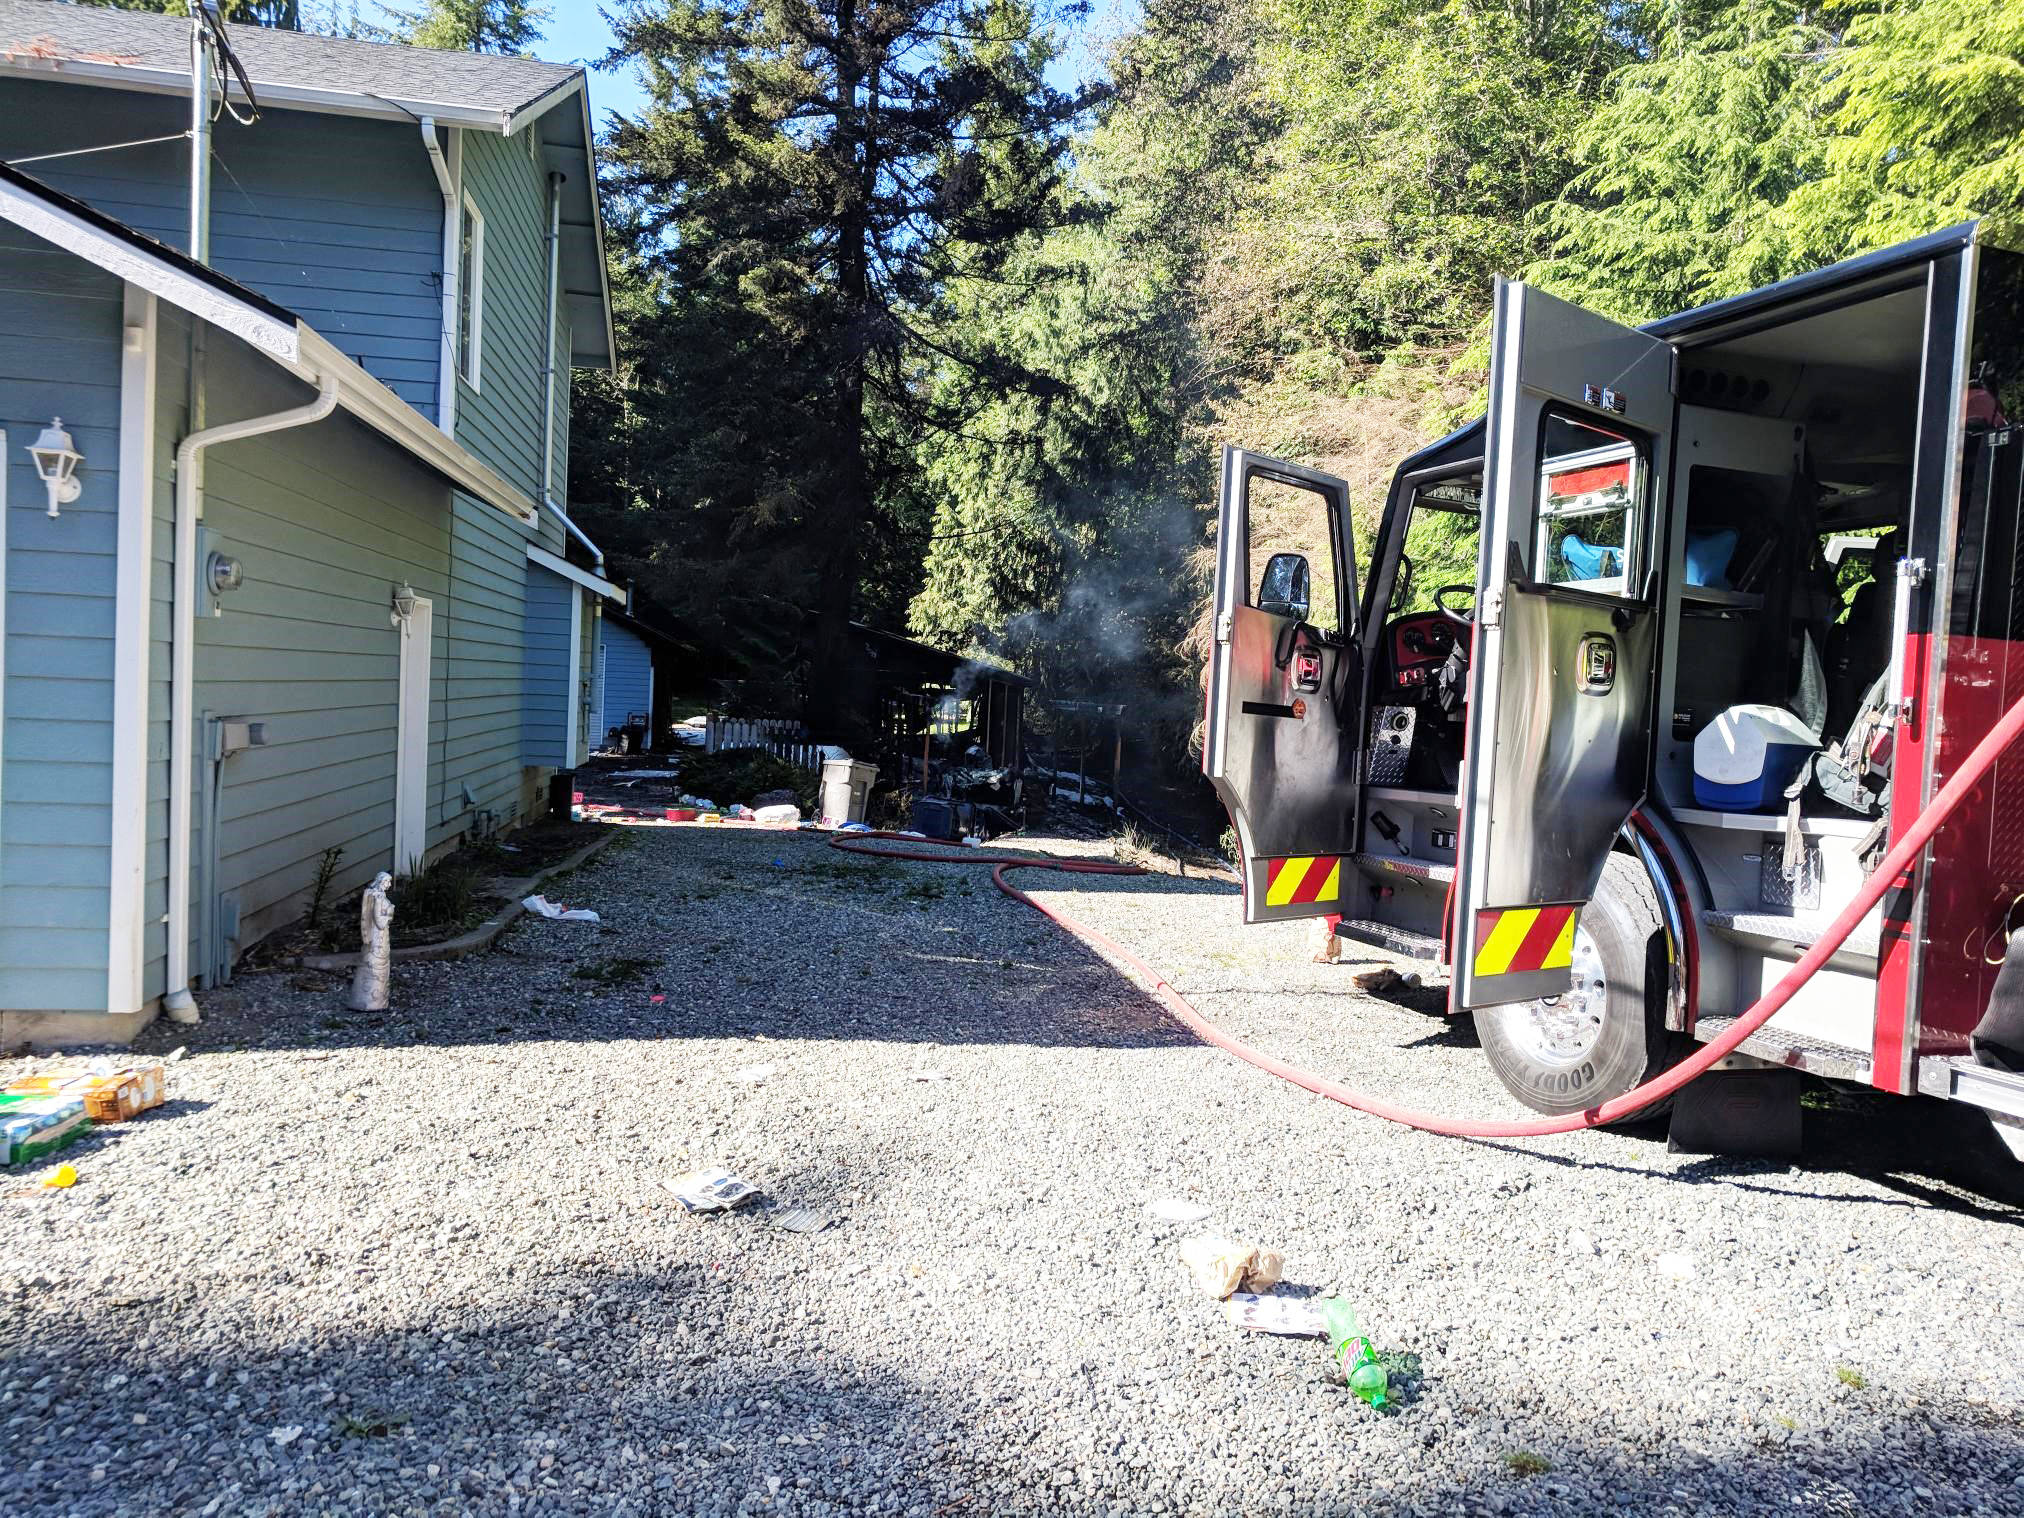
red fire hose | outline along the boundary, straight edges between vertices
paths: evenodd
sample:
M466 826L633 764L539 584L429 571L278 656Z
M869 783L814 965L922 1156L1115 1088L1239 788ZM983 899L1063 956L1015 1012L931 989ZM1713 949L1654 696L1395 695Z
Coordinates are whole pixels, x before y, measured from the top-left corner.
M1888 853L1857 894L1799 961L1725 1032L1680 1063L1619 1096L1579 1113L1522 1120L1491 1120L1448 1117L1398 1105L1342 1085L1258 1051L1214 1026L1142 958L1102 933L1010 884L1005 875L1013 869L1045 869L1074 874L1133 875L1145 873L1139 867L1103 861L1024 856L997 860L985 854L868 847L864 839L905 839L895 833L861 833L832 837L831 847L872 857L943 863L989 863L997 888L1145 976L1163 1005L1201 1038L1254 1065L1314 1093L1378 1117L1435 1133L1482 1138L1538 1137L1584 1129L1623 1119L1676 1092L1725 1057L1769 1021L1832 955L1905 870L2005 749L2024 733L2024 699L2011 707Z

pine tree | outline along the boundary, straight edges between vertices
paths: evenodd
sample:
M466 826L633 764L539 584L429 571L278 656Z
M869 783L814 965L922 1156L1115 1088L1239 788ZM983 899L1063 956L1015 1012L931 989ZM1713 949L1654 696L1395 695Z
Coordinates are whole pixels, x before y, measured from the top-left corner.
M852 682L848 622L883 592L892 611L891 573L918 573L918 447L924 437L962 428L967 397L927 382L948 365L1015 388L1034 379L1025 367L955 319L954 291L997 278L1018 240L1057 214L1068 130L1083 104L1045 85L1048 23L1018 0L843 0L817 10L791 0L668 0L617 14L614 61L641 68L651 103L640 119L615 121L608 143L610 178L630 250L663 304L635 334L642 360L626 399L657 418L638 433L673 469L597 491L620 513L661 498L642 540L698 550L661 556L668 595L696 604L685 582L741 560L748 568L729 609L795 649L810 713L820 727L841 731L868 706Z
M300 0L219 0L219 12L226 22L290 30L303 30ZM190 15L189 0L81 0L85 4L125 10L182 16Z
M506 54L525 54L543 37L542 26L550 15L549 9L520 0L426 0L418 9L386 8L394 39L415 46L446 50Z

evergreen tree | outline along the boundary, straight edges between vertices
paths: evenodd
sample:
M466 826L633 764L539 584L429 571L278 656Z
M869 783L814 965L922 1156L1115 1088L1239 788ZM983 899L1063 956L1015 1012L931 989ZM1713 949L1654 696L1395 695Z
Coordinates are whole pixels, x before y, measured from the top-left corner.
M390 5L386 9L394 39L411 45L436 49L517 55L527 53L543 37L542 27L551 12L526 0L426 0L418 8L406 9Z
M230 23L259 25L278 29L303 30L300 0L219 0L218 9L223 19ZM81 0L85 4L131 11L187 16L191 13L189 0Z
M735 587L727 610L795 651L810 712L827 729L854 721L866 704L849 682L848 620L872 603L903 604L889 577L918 575L917 448L923 438L963 428L965 395L926 382L949 365L1015 388L1037 377L953 318L962 286L999 279L1015 244L1057 215L1068 128L1082 107L1041 78L1052 47L1047 21L1018 0L843 0L819 11L790 0L669 0L617 13L614 61L641 68L651 102L639 120L615 120L608 141L611 185L631 256L655 297L636 335L639 366L625 384L664 467L650 480L633 460L623 481L582 479L608 512L648 514L643 541L696 544L697 554L663 557L665 594L694 607L689 581L723 572Z

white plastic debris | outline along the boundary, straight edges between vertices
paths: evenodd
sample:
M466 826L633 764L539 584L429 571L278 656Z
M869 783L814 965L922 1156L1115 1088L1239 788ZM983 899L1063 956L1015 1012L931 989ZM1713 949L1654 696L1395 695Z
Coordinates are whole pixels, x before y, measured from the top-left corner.
M304 1431L300 1425L278 1426L271 1430L269 1436L274 1443L284 1447L296 1441Z
M598 913L590 909L566 907L548 900L544 895L537 894L524 898L522 905L528 910L546 919L599 923L601 919Z
M798 825L802 819L800 810L797 805L783 803L759 807L752 815L754 820L760 823Z
M1249 1330L1289 1336L1320 1336L1327 1331L1318 1307L1310 1300L1281 1296L1239 1292L1229 1297L1224 1304L1225 1315L1233 1326Z
M1179 1224L1192 1223L1208 1217L1212 1209L1205 1205L1180 1198L1161 1198L1149 1204L1148 1211L1159 1220Z
M771 1063L744 1066L734 1071L731 1078L735 1081L747 1084L760 1084L769 1079L775 1072L777 1067Z
M759 1187L721 1169L704 1169L686 1173L661 1183L690 1212L701 1212L728 1210L760 1193Z

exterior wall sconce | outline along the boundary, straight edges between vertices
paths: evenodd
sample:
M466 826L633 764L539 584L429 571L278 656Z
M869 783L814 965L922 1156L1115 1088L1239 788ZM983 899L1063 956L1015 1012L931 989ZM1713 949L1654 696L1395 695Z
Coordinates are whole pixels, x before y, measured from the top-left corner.
M417 603L417 597L411 585L404 581L392 592L390 620L395 627L404 626L415 611Z
M48 498L48 516L53 519L60 515L60 506L74 502L80 494L81 484L75 476L75 471L83 456L75 449L71 435L63 429L60 417L56 417L27 448L46 489Z

